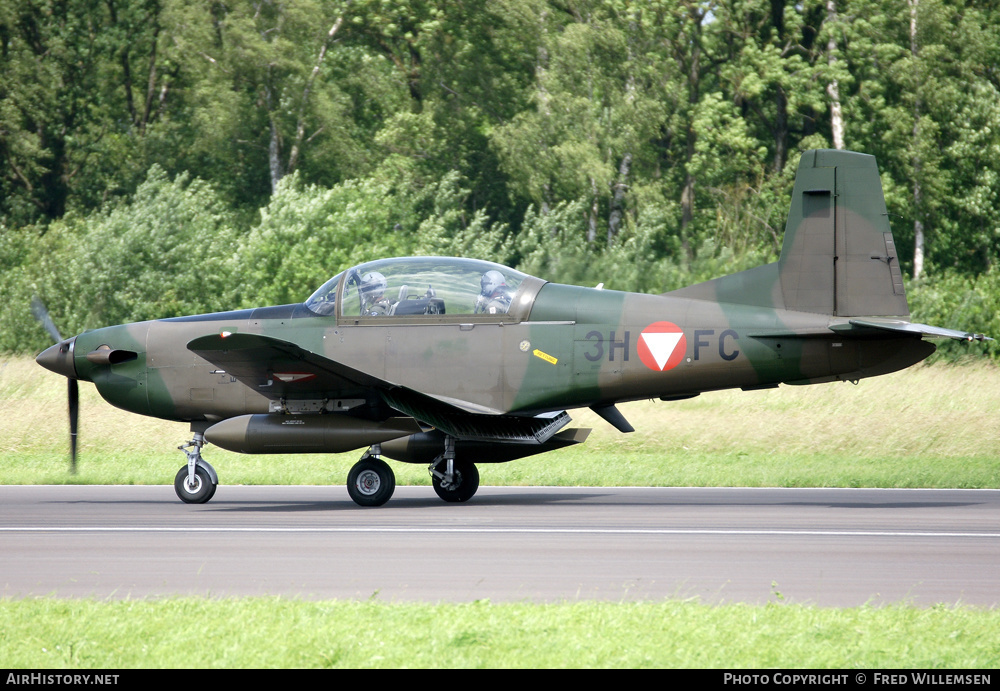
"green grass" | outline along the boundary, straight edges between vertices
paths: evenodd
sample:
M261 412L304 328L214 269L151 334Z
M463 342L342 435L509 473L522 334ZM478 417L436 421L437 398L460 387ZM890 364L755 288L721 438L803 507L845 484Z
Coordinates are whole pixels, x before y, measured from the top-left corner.
M843 383L750 392L730 391L708 393L692 400L669 403L644 401L619 406L637 431L623 436L588 410L572 411L575 426L593 427L590 439L583 445L506 464L480 467L483 485L952 487L979 488L1000 487L1000 428L995 421L1000 405L1000 368L986 364L975 365L918 367L851 385ZM191 437L187 425L156 420L117 410L103 401L90 383L82 383L79 474L69 475L65 380L42 369L26 358L0 361L0 484L92 483L97 484L169 484L185 459L176 447ZM297 456L233 454L210 446L204 451L225 484L341 484L360 453ZM399 484L429 484L424 467L393 463Z
M156 601L0 600L0 658L8 668L73 668L117 670L144 667L183 668L326 668L557 667L612 668L675 667L716 668L995 668L1000 661L1000 616L998 612L948 607L921 609L896 606L829 609L780 604L711 606L679 601L648 603L497 604L485 602L446 605L400 604L377 602L306 602L264 598L214 600L186 598Z

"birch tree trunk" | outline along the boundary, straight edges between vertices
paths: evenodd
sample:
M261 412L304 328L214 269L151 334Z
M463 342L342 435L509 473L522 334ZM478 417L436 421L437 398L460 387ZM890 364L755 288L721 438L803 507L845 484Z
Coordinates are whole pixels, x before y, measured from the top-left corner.
M836 149L841 150L845 148L844 138L845 130L841 107L838 82L834 77L827 85L826 89L830 99L830 110L833 144ZM828 63L832 68L837 61L837 46L835 34L831 28L827 45ZM835 0L827 0L826 6L827 12L827 23L832 26L837 22L836 5Z
M626 153L623 157L619 169L618 181L614 184L608 223L607 244L611 246L620 229L625 206L625 195L627 190L632 160L632 153Z
M913 113L914 120L913 129L913 206L915 215L914 228L914 242L913 275L914 279L919 279L923 271L925 248L925 237L921 206L921 189L920 178L922 164L919 145L921 106L919 92L920 86L919 73L914 81L916 95L914 100ZM915 70L919 69L918 57L919 49L917 39L918 19L917 15L919 0L908 0L910 11L910 48Z
M329 45L342 23L343 18L339 17L328 32L326 38L321 47L316 61L304 87L297 120L296 132L289 155L288 172L293 172L296 168L304 137L307 106L313 84L324 60Z

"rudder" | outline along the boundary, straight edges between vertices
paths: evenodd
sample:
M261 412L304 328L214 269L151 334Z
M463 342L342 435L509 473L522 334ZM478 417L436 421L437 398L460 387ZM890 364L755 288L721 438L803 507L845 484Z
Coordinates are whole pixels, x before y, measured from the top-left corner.
M803 153L798 169L787 221L781 256L778 263L781 291L786 309L842 316L909 316L897 253L889 224L876 162L874 156L839 150L811 150Z

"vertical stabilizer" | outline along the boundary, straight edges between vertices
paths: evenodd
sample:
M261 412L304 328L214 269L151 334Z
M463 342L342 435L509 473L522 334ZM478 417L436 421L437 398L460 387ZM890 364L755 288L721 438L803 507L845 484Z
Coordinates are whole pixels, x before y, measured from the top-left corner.
M869 155L837 150L811 150L803 154L798 169L787 222L781 256L778 263L781 289L786 309L844 316L909 316L898 258L889 223L875 158Z

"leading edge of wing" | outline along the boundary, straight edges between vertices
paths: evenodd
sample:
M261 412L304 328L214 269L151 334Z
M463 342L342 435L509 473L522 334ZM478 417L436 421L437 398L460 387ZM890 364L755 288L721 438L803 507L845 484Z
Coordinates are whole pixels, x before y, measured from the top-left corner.
M195 338L186 345L189 350L220 368L248 387L270 398L310 396L322 393L345 395L388 386L386 382L363 372L302 348L294 343L258 334L224 332Z

